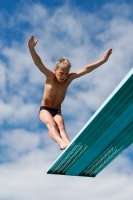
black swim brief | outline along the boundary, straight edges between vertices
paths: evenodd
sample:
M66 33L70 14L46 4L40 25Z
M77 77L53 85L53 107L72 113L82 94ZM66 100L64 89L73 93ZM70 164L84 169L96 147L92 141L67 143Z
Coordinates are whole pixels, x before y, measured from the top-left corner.
M50 113L53 117L57 114L61 114L61 110L59 109L50 108L45 106L41 106L40 109L40 111L44 109L45 110L49 111Z

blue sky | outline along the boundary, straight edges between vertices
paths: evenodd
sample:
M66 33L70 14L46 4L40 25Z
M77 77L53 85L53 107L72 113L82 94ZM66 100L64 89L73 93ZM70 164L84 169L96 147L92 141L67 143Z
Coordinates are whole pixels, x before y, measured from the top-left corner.
M38 120L38 113L43 91L43 85L45 78L34 65L27 48L27 41L32 33L39 40L36 49L46 66L53 70L55 65L55 61L62 56L68 57L72 64L72 72L80 69L89 63L93 62L101 58L107 49L113 48L113 53L107 63L103 65L96 70L74 81L69 88L67 94L66 98L62 106L62 112L65 119L66 127L70 140L74 137L113 90L130 70L133 66L133 47L132 43L133 27L133 1L91 1L80 0L74 1L57 1L53 0L45 1L20 1L12 0L12 1L0 0L0 22L1 26L0 37L0 200L20 200L65 199L81 199L102 200L100 199L112 200L116 199L120 200L131 199L133 195L132 187L133 173L133 145L102 172L98 175L95 179L46 175L47 170L60 153L57 145L49 138L46 127Z

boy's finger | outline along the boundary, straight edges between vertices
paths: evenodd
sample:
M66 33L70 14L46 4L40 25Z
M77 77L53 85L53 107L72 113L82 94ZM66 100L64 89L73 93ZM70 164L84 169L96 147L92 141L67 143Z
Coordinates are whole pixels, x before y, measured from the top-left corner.
M109 49L107 53L108 55L108 56L112 53L112 49Z
M112 53L112 49L109 49L109 52Z
M36 45L38 41L38 38L35 42Z

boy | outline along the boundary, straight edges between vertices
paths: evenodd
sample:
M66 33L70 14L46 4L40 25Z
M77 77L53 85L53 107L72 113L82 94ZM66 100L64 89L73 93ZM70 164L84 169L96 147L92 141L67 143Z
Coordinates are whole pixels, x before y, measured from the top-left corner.
M106 51L102 59L94 63L88 65L82 69L74 73L69 73L71 66L71 65L68 59L64 57L60 58L56 63L56 68L55 66L54 72L50 71L49 69L45 67L40 58L36 52L34 48L39 40L34 41L34 36L32 35L29 39L28 44L29 50L35 64L39 69L46 77L45 86L45 88L41 104L39 115L40 120L46 125L49 131L49 134L52 139L58 144L61 150L65 149L68 145L70 141L66 132L63 118L61 114L61 105L65 97L67 89L69 85L73 80L90 72L101 65L105 63L108 59L112 52L112 48L107 51Z

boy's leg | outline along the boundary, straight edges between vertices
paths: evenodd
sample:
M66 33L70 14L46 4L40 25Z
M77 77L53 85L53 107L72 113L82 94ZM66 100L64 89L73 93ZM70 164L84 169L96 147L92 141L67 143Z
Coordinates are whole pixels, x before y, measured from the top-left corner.
M39 114L39 117L40 119L47 127L48 128L50 137L56 142L57 142L60 148L61 149L65 149L67 145L65 141L61 138L59 131L59 129L56 122L49 112L50 111L45 110L41 110Z
M61 138L68 143L67 144L71 143L70 142L69 138L66 132L65 127L64 120L61 114L57 114L57 116L56 114L54 118L58 126L60 133Z

